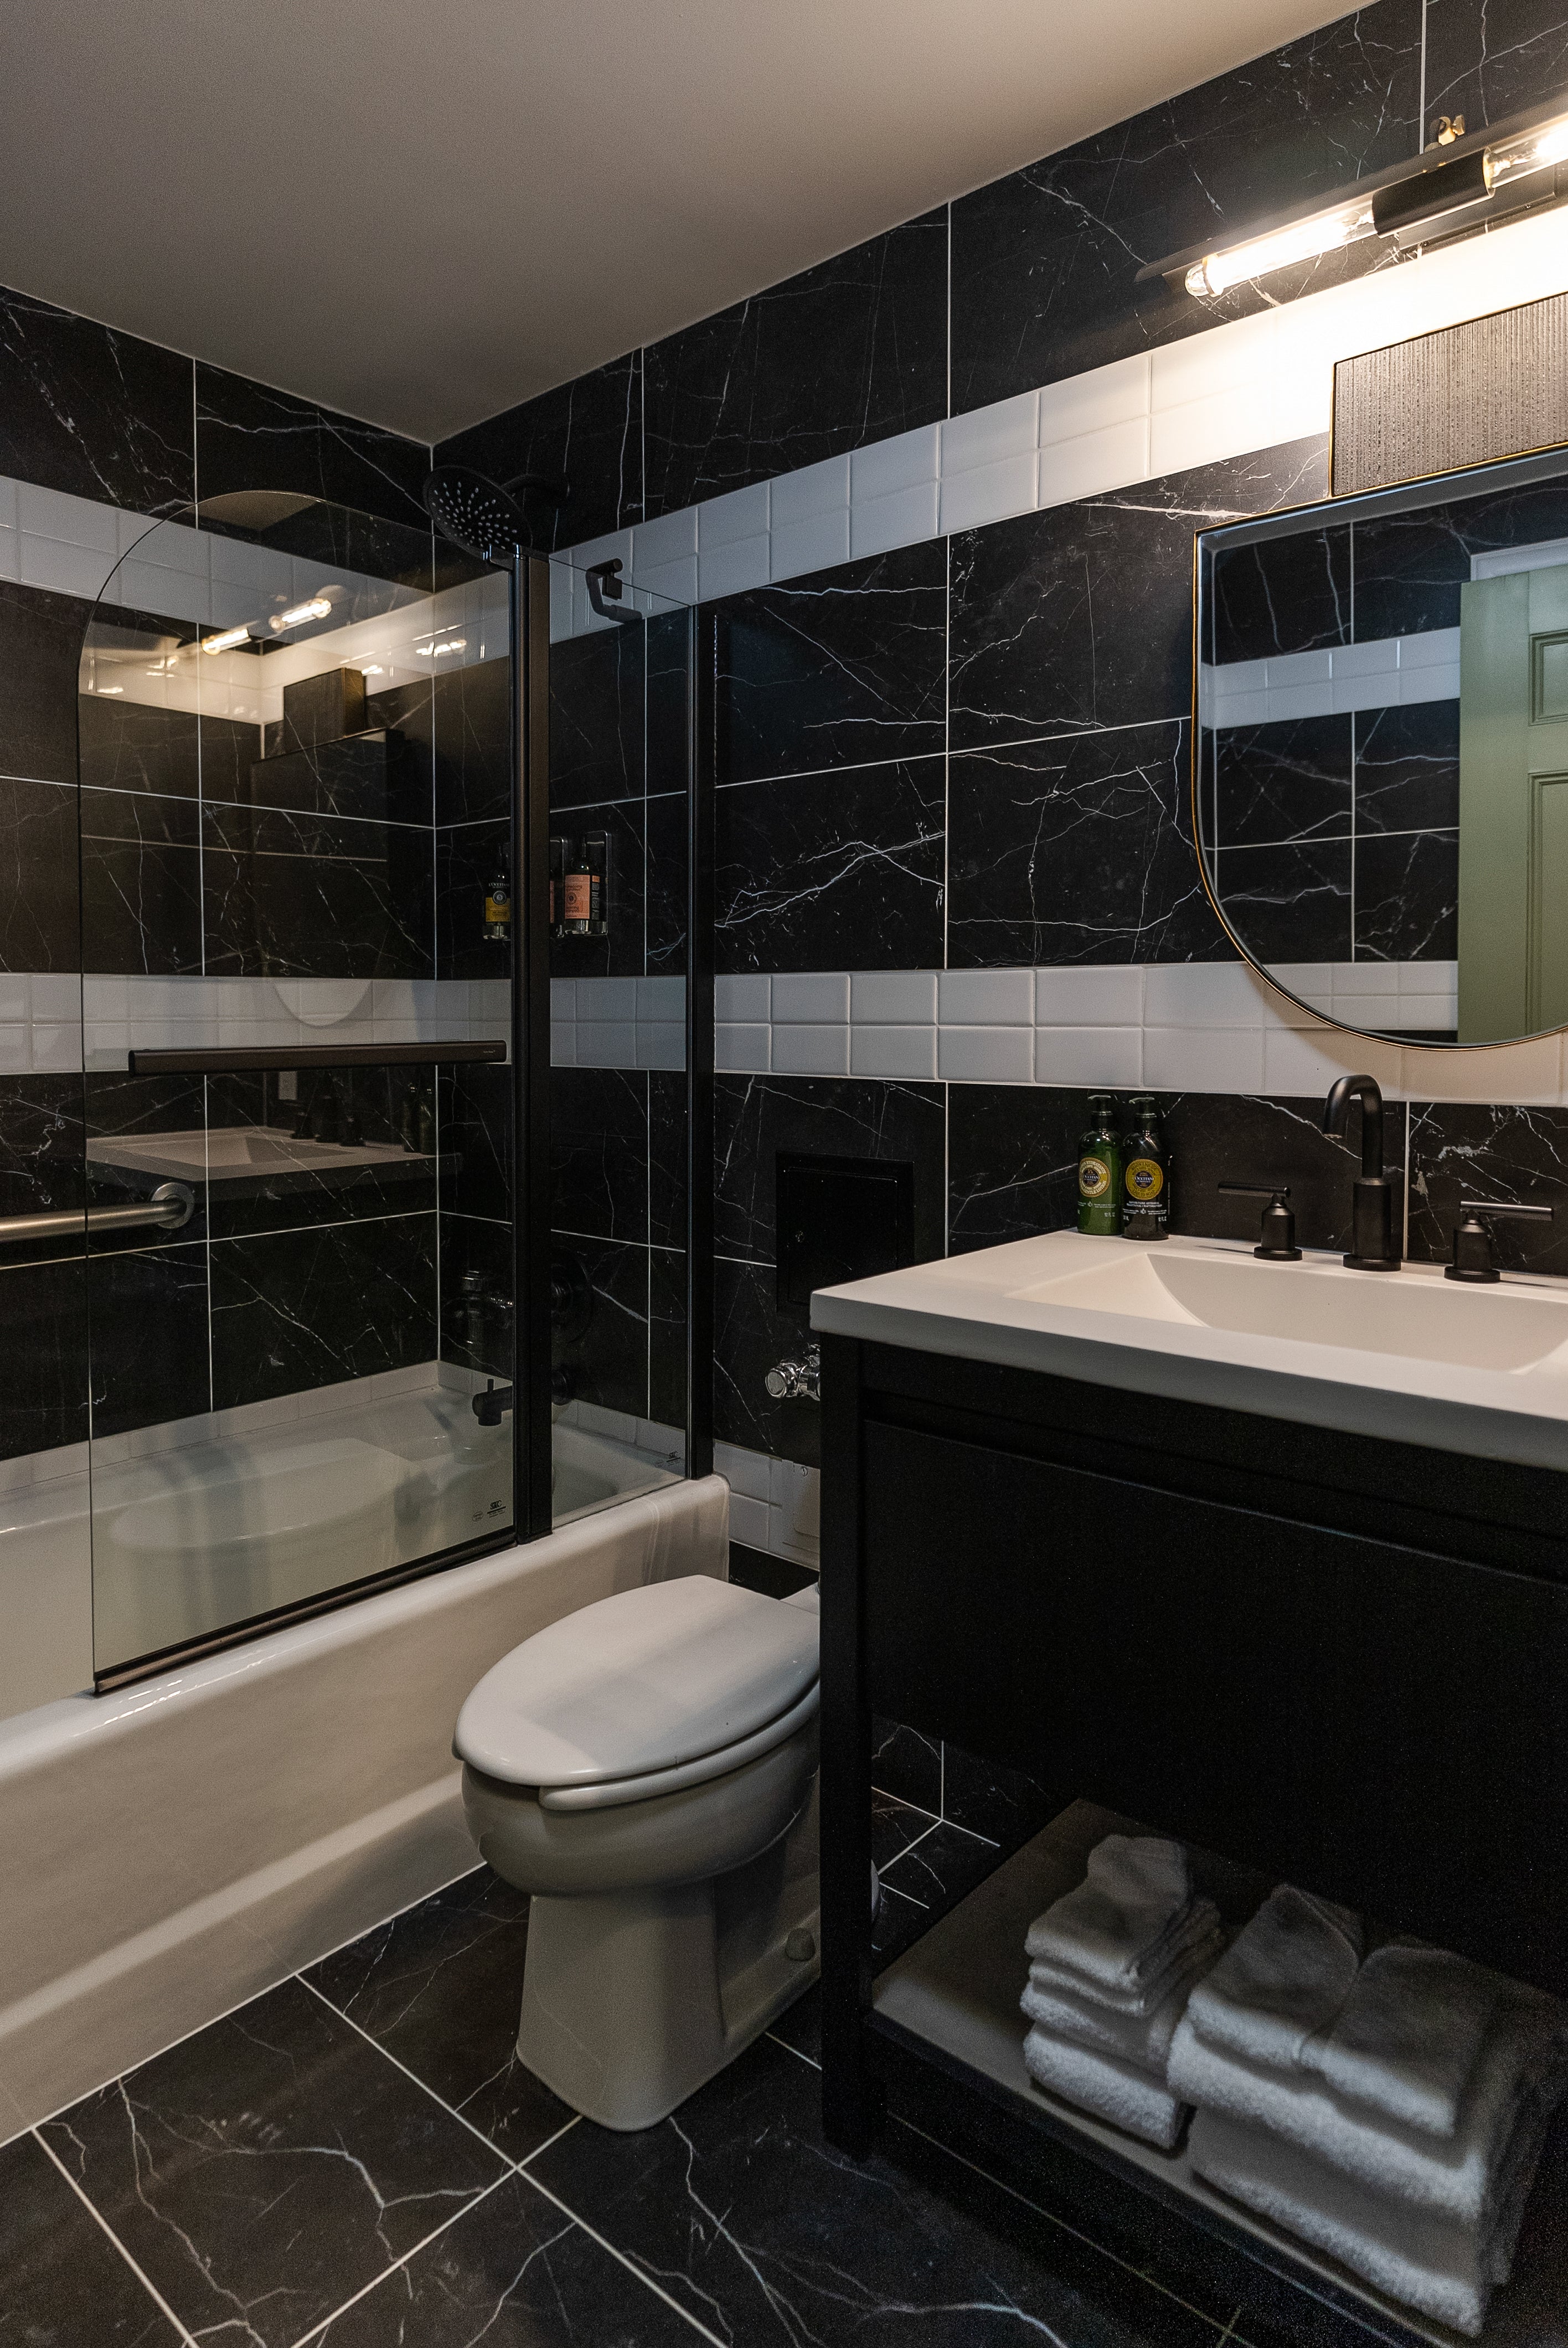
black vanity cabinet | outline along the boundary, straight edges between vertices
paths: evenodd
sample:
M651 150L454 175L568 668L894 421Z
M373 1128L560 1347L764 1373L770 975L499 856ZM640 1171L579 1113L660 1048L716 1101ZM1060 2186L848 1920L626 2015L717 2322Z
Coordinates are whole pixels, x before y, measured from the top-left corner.
M1182 1838L1268 1885L1289 1879L1360 1910L1379 1930L1414 1932L1560 1993L1568 1993L1568 1477L977 1362L825 1334L822 1635L825 2115L829 2136L852 2151L868 2144L879 2114L879 2039L907 2038L876 2011L868 1911L870 1719L874 1712L1026 1772L1061 1797Z

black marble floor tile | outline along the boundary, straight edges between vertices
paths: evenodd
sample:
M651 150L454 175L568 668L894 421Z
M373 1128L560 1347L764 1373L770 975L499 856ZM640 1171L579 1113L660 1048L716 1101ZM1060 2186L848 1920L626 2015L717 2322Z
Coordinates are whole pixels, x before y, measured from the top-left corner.
M1151 2329L1169 2315L1153 2291L1143 2328L1101 2299L1086 2274L1064 2271L1061 2249L1022 2205L974 2194L967 2209L935 2157L920 2177L878 2150L858 2163L826 2145L820 2135L817 2075L794 2053L764 2038L656 2130L631 2139L582 2124L540 2157L539 2180L661 2284L712 2334L759 2348L771 2342L886 2348L917 2334L935 2348L989 2348L994 2342L1071 2341L1075 2348L1218 2335Z
M1348 961L1353 952L1352 896L1355 850L1348 838L1323 842L1225 849L1214 859L1215 892L1235 934L1254 959L1262 963Z
M680 1248L688 1239L686 1159L687 1137L686 1079L683 1071L654 1070L649 1071L649 1201L650 1238L655 1245Z
M1212 302L1196 300L1157 279L1138 286L1138 268L1192 244L1232 241L1259 219L1291 210L1418 151L1421 28L1420 0L1383 0L963 198L952 205L952 411L957 414L1194 333L1365 270L1377 257L1358 247Z
M507 2180L313 2338L315 2348L688 2348L697 2334L669 2300L640 2278L525 2177Z
M684 1428L687 1413L687 1258L684 1251L653 1247L649 1251L650 1311L648 1417L660 1425Z
M201 500L264 489L299 494L402 525L424 541L426 571L430 526L420 500L420 486L430 466L427 446L199 361L196 366L196 448ZM317 529L330 526L319 513L310 519Z
M442 1304L440 1359L504 1383L512 1380L515 1366L512 1303L512 1246L510 1222L446 1212L439 1217L440 1277Z
M580 543L633 523L641 514L641 353L633 352L463 431L437 446L436 461L473 466L501 483L526 473L567 480L570 495L558 511L542 501L528 501L534 544L543 551Z
M647 1075L642 1070L558 1067L550 1071L551 1226L559 1231L642 1243L649 1239L649 1141Z
M0 2348L173 2348L180 2334L32 2135L25 2135L0 2149Z
M652 517L898 434L947 413L947 213L941 207L648 346L645 353L644 427L647 512Z
M592 803L640 797L644 790L647 664L644 629L625 625L567 639L551 645L549 660L550 803L553 814Z
M509 1215L512 1109L510 1072L505 1065L456 1064L438 1071L440 1194L443 1211L504 1219Z
M213 1406L218 1409L408 1366L433 1358L436 1350L436 1217L418 1214L214 1242L210 1255Z
M1005 1855L995 1843L943 1820L936 1825L883 1872L885 1887L925 1906L930 1923L948 1912L998 1868Z
M501 2159L302 1984L292 1981L171 2049L45 2125L46 2138L183 2323L201 2336L232 2327L255 2348L285 2348L495 2180Z
M187 506L194 494L191 403L192 362L174 353L18 293L0 292L0 474L152 517Z
M573 2116L515 2056L526 1948L528 1900L483 1867L312 1967L303 1978L513 2160L524 2159Z
M934 1084L758 1075L717 1076L714 1086L715 1168L714 1199L715 1244L720 1252L767 1264L776 1260L777 1167L781 1152L907 1164L914 1169L914 1262L927 1261L943 1253L945 1116L943 1087Z
M1214 836L1210 840L1205 815L1205 847L1228 847L1348 837L1352 829L1352 718L1347 713L1221 730L1214 737Z
M769 2034L800 2055L815 2064L820 2064L822 2026L820 1982L815 1984L769 2024Z
M1355 850L1355 958L1405 962L1454 960L1458 953L1460 834L1457 829L1372 835L1358 839Z
M1258 542L1217 550L1213 565L1213 658L1221 664L1331 648L1351 641L1352 592L1351 536L1348 523L1325 523Z
M434 975L435 879L432 836L428 829L283 811L207 806L202 819L203 897L210 974L414 978Z
M1431 138L1438 117L1463 113L1470 133L1499 122L1512 113L1542 106L1568 86L1568 14L1557 0L1427 0L1426 134Z
M784 1358L799 1358L799 1349L811 1342L807 1313L778 1306L774 1268L720 1258L714 1263L714 1329L713 1401L715 1436L722 1439L806 1466L820 1466L820 1407L804 1400L775 1401L765 1391L767 1371Z
M876 1789L872 1796L872 1859L880 1872L885 1872L914 1842L932 1829L938 1821L932 1813Z
M1457 698L1355 713L1355 826L1358 835L1458 827L1459 819L1459 749L1460 704Z
M1068 1799L1029 1775L985 1757L972 1756L948 1741L942 1746L944 1818L998 1846L1004 1857L1020 1848L1067 1806Z
M552 1324L552 1360L570 1381L570 1397L641 1417L648 1414L650 1251L644 1244L624 1244L552 1233L552 1264L567 1272L574 1302Z
M1037 736L1184 716L1192 707L1193 532L1232 519L1327 495L1327 438L1319 436L1139 484L1134 488L1014 518L953 539L949 686L951 744L955 750Z
M686 968L685 946L688 869L688 799L683 791L650 798L644 802L646 841L644 871L646 970L649 975L683 975Z
M945 748L943 671L947 650L947 553L938 540L728 599L715 607L715 773L721 784L917 756Z
M88 1265L87 1290L90 1317L93 1433L103 1437L204 1413L212 1406L208 1337L209 1286L206 1246L199 1243L136 1248L113 1254L95 1253Z
M941 964L945 761L933 757L721 789L715 795L716 959L721 972L932 968Z
M880 1792L895 1799L910 1804L930 1815L940 1815L943 1807L942 1743L897 1721L875 1716L872 1725L871 1782Z
M1568 1272L1568 1112L1557 1107L1466 1103L1413 1104L1410 1112L1409 1253L1413 1261L1448 1262L1461 1199L1550 1205L1565 1211L1563 1226L1500 1218L1491 1226L1494 1261L1502 1268L1561 1275Z
M0 673L6 682L0 701L0 775L75 785L78 778L76 736L78 669L84 631L91 607L77 599L0 581Z
M608 934L601 936L576 936L551 939L550 965L552 977L644 975L647 870L645 809L673 803L633 800L605 803L575 811L557 827L573 839L599 831L608 836L610 862Z
M1229 960L1235 956L1206 901L1192 843L1188 725L1172 723L1066 736L955 757L949 761L948 966Z
M873 1972L884 1970L914 1945L935 1921L924 1902L895 1888L885 1888L871 1932L871 1959Z
M79 802L77 791L60 783L0 778L0 966L11 971L65 972L80 967Z

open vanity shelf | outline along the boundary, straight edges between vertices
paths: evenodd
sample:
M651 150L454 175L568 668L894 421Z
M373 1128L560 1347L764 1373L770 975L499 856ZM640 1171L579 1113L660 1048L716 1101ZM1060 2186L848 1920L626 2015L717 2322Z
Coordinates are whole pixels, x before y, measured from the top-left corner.
M1026 2024L1018 2004L1028 1970L1023 1939L1033 1918L1081 1880L1090 1849L1107 1833L1145 1831L1135 1822L1080 1801L1052 1820L875 1980L868 2023L871 2033L968 2081L1020 2127L1052 2137L1210 2230L1229 2237L1266 2267L1391 2342L1460 2348L1464 2336L1383 2298L1337 2263L1217 2192L1194 2174L1184 2150L1162 2153L1041 2089L1030 2077L1021 2056ZM1481 2348L1536 2348L1561 2337L1562 2312L1568 2303L1568 2148L1561 2127L1538 2175L1512 2281L1494 2302ZM1194 1876L1231 1921L1241 1921L1269 1888L1263 1879L1194 1852Z

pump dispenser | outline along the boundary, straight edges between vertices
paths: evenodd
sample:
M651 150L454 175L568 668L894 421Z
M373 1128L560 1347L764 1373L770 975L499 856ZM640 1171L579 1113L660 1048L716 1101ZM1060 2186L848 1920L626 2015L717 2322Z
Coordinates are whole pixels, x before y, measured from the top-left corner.
M1169 1157L1156 1099L1151 1096L1138 1096L1131 1102L1132 1124L1122 1138L1123 1237L1151 1241L1168 1238L1170 1182Z
M1078 1230L1084 1234L1114 1236L1122 1227L1122 1155L1115 1127L1115 1102L1112 1095L1096 1094L1089 1098L1090 1124L1080 1138L1078 1174Z

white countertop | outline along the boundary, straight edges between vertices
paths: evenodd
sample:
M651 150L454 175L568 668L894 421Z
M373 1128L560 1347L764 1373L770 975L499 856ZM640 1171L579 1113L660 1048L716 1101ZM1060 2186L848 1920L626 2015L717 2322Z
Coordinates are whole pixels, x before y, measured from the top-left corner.
M1440 1267L1405 1265L1397 1272L1349 1272L1337 1255L1308 1253L1299 1264L1259 1264L1247 1245L1176 1238L1156 1244L1059 1231L817 1292L811 1302L814 1330L1031 1371L1483 1457L1568 1469L1568 1282L1507 1274L1496 1286L1445 1282ZM1350 1330L1357 1343L1324 1342L1333 1330Z

